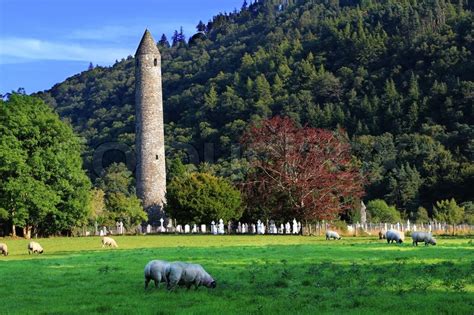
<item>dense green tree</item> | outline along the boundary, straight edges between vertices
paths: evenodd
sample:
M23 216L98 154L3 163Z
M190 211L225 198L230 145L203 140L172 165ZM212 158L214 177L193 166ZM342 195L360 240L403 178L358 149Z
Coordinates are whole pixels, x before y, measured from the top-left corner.
M393 223L400 222L401 218L400 219L400 214L394 206L389 206L384 200L376 199L377 200L372 200L367 203L367 211L370 217L371 222L376 222Z
M33 97L18 94L14 94L6 101L0 100L0 206L2 219L10 223L12 227L11 233L15 234L15 227L21 227L25 236L29 237L31 233L46 235L64 232L68 233L75 227L84 224L88 216L88 210L90 182L82 168L82 161L80 156L81 144L69 125L61 121L58 116L42 101Z
M460 205L465 209L464 222L470 225L474 225L474 203L472 201L466 202L465 202Z
M114 163L104 170L103 174L97 181L97 186L105 193L105 204L107 211L106 215L102 217L106 224L110 224L114 225L115 222L122 221L127 229L131 229L135 227L148 219L148 217L135 193L135 185L133 175L122 162L118 164Z
M419 202L419 190L422 184L422 181L420 175L415 168L411 168L409 164L405 164L398 169L393 170L388 180L388 188L390 192L386 197L389 203L396 205L398 209L403 209L407 214L417 209Z
M176 177L168 184L167 191L167 201L166 212L173 218L183 224L188 224L192 223L199 224L208 224L212 221L216 221L222 219L226 222L231 219L240 219L243 210L240 192L235 188L225 179L205 173L195 172Z
M415 215L415 222L418 223L428 223L430 220L427 209L426 209L423 207L419 207L416 212Z
M434 207L434 216L437 220L441 222L445 222L452 225L453 229L453 236L455 232L455 225L462 222L464 218L464 208L457 205L456 201L453 198L449 200L444 200L438 201Z

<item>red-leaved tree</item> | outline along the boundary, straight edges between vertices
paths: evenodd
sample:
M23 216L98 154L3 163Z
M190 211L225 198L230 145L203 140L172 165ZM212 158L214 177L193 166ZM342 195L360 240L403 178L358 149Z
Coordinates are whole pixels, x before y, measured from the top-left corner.
M265 206L272 209L273 214L285 217L294 217L305 220L335 219L338 215L351 207L356 200L363 196L363 181L358 168L351 155L350 145L341 132L333 132L326 130L307 127L298 128L290 118L278 116L253 125L244 135L242 141L249 155L252 168L244 187L249 201L255 205Z

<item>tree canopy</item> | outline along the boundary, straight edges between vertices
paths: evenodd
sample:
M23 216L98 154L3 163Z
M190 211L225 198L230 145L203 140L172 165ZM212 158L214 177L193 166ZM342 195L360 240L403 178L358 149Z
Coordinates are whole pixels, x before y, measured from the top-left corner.
M60 120L57 114L40 99L24 95L14 94L6 101L0 101L0 219L9 223L11 227L10 232L16 234L16 227L23 228L25 237L35 233L47 235L64 232L70 232L73 227L84 224L89 214L89 197L90 181L82 168L81 149L81 142L73 132L71 127Z
M223 178L217 177L207 173L199 172L193 172L175 176L168 185L167 190L167 204L165 210L172 217L182 224L208 224L212 221L216 222L221 219L226 222L232 219L239 219L243 212L241 196L239 191Z

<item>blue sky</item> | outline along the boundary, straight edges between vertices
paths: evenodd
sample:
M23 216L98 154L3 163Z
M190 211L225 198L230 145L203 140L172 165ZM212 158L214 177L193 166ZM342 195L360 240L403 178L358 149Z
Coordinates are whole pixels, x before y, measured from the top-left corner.
M47 89L73 75L87 69L90 62L103 66L110 66L117 60L133 55L145 28L149 28L157 41L163 32L170 38L175 29L183 28L188 39L194 32L199 20L206 22L219 12L229 12L241 6L243 0L91 0L0 0L0 94L16 90L20 87L25 88L28 94Z

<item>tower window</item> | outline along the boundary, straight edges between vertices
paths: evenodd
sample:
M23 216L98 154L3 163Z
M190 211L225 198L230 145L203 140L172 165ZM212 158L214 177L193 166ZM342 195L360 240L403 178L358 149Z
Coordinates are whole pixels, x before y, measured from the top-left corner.
M157 58L155 58L154 61L154 66L158 66L157 65L158 61L157 63Z
M159 156L157 154L156 156L156 160L159 160Z

